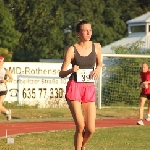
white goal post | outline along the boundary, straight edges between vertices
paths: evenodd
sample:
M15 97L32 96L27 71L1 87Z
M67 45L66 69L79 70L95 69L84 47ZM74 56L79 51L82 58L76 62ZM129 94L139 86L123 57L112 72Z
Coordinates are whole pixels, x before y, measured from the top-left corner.
M123 65L121 66L121 67L118 67L120 65L121 65L120 62L124 61L124 63L127 63L127 65L125 69L131 68L131 70L130 70L131 72L129 72L129 79L132 78L132 75L134 80L134 77L136 74L133 73L137 73L137 76L140 75L138 74L139 72L138 71L140 70L136 70L136 71L134 71L134 68L136 64L138 64L137 68L138 67L138 69L139 69L139 66L141 66L142 63L140 63L145 61L148 62L148 59L150 63L150 60L148 58L150 58L150 55L137 55L137 54L103 54L101 55L101 60L103 65L100 72L100 77L99 77L99 80L97 84L97 96L98 98L97 98L97 107L98 109L101 109L103 106L102 106L103 98L102 98L104 93L103 92L102 90L103 90L103 88L105 88L105 87L103 87L103 80L107 76L107 73L108 71L106 72L107 68L110 68L108 69L110 73L110 69L116 68L114 70L120 70L118 68L121 68L122 69L125 65ZM115 80L117 81L116 83L118 82L119 79L116 79L118 77L119 78L120 73L118 73L118 76L116 75L116 78L115 78L114 83L115 83ZM111 77L111 74L109 74L107 78L109 81ZM112 71L114 76L116 74L114 73L115 71L113 72L113 70ZM109 97L109 94L110 92L108 92L108 95L105 96L106 97L108 96ZM117 65L115 65L116 64L115 62L118 62L118 64ZM114 93L112 95L114 95L112 97L114 96L115 97L115 95L117 92L115 94ZM119 88L117 89L118 91L121 90ZM113 88L117 88L115 87L115 84ZM139 92L137 91L137 94L139 94ZM120 93L118 92L118 95L120 95ZM125 76L128 77L128 74ZM108 62L106 66L106 62ZM122 72L124 76L124 72ZM122 80L122 76L121 76L121 80ZM105 79L106 82L108 81ZM119 85L119 83L117 84L116 85ZM113 79L110 80L113 81ZM110 83L110 85L113 85ZM110 91L115 89L112 89ZM125 81L126 79L124 79ZM107 92L107 89L106 89ZM133 84L134 85L134 83ZM108 100L109 101L109 99Z

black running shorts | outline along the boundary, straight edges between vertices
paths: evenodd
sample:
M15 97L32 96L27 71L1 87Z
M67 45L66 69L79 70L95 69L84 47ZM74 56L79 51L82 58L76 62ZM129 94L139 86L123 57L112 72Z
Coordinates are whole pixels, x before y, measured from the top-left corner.
M150 94L145 94L141 93L140 96L141 97L148 98L146 99L150 100Z
M0 96L6 95L7 93L7 91L0 91Z

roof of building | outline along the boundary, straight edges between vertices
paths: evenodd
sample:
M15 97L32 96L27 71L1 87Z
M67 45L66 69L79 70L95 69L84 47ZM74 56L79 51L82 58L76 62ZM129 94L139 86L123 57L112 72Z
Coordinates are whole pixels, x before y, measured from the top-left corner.
M110 44L103 47L102 48L102 54L113 54L114 52L112 50L112 46L120 46L118 45L124 46L130 44L131 44L138 41L142 41L144 42L141 47L143 49L150 49L150 36L143 36L145 35L141 36L143 35L139 36L129 37L123 38Z
M150 31L147 32L149 33L143 32L137 32L131 33L126 37L112 43L103 47L102 48L102 54L113 54L114 52L112 50L112 46L123 46L134 43L135 42L142 41L145 43L143 44L142 44L141 48L144 49L150 49ZM133 19L128 21L127 22L128 26L130 24L136 24L134 25L144 22L147 24L150 23L150 12L147 12L147 13ZM149 28L150 30L150 27Z
M126 24L139 23L145 23L149 22L150 24L150 12L148 12L144 14L135 18L130 20L126 22Z

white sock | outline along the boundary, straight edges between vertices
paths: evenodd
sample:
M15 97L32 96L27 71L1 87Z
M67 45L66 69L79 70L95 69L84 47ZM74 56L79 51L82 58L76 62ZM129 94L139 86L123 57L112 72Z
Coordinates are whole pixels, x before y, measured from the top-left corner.
M7 116L9 114L9 110L7 110L6 112Z

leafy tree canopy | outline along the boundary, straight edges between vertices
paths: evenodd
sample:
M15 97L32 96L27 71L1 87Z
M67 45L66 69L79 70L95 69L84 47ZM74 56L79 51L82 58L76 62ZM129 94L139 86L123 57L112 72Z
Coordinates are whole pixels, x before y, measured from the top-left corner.
M93 1L85 0L52 0L3 0L8 7L15 19L15 27L20 33L19 43L15 45L13 56L13 61L39 61L40 58L47 58L58 59L63 58L63 54L67 47L73 44L78 41L75 31L75 27L79 19L83 19L91 22L93 29L93 33L92 40L95 42L99 42L103 46L107 45L126 36L127 34L127 30L126 21L143 14L150 9L147 9L150 7L147 3L147 1L143 1L127 0L125 2L120 0L113 1L111 0L91 0Z
M18 41L19 37L19 32L17 30L16 31L14 27L15 23L12 15L7 7L5 6L3 1L0 1L0 47L2 48L6 48L10 51L12 51L14 47Z
M5 62L11 62L12 57L12 53L11 52L10 53L8 49L4 48L0 48L0 56L3 56L5 58Z

